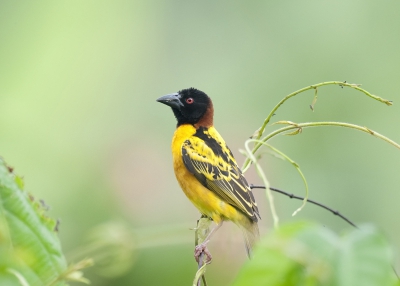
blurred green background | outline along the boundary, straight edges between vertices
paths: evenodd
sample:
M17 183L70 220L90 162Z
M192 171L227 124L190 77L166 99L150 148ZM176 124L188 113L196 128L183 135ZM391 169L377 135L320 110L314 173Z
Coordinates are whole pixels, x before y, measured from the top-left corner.
M170 147L175 121L170 110L154 100L159 96L193 86L206 92L214 101L216 126L242 165L244 157L237 151L260 125L277 102L287 94L310 84L333 80L362 84L368 91L394 101L394 106L388 107L350 89L336 86L321 88L314 113L309 109L314 92L302 94L286 103L272 119L299 122L329 120L350 122L371 128L399 142L400 104L399 85L400 63L400 3L396 1L218 1L6 1L0 1L0 155L24 177L27 190L51 206L50 215L61 219L60 236L67 257L72 261L85 247L88 235L106 223L106 230L128 242L121 255L131 253L126 249L135 248L133 257L129 255L113 269L94 267L85 272L95 285L190 285L197 267L193 258L193 228L199 214L179 189L172 171ZM400 248L399 168L400 150L361 132L330 127L309 129L297 136L276 138L271 142L299 164L309 182L310 197L338 210L358 224L372 222L385 232L396 249ZM241 234L233 224L225 224L209 244L215 260L206 273L212 285L229 285L246 259ZM322 209L309 205L293 219L290 215L301 203L275 194L278 213L282 222L298 219L311 219L340 232L350 228L346 223ZM271 185L299 195L304 195L303 183L293 166L266 154L264 164ZM271 219L264 192L255 190L262 217L260 224L262 234L271 229ZM251 169L246 175L250 183L261 183Z

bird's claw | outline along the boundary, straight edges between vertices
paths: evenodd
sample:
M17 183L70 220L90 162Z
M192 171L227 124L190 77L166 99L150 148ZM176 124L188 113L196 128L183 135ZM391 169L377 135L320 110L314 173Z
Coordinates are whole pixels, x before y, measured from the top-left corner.
M210 263L212 259L212 256L205 243L201 243L203 244L200 244L195 247L194 256L197 263L199 263L200 256L204 253L205 254L207 258L206 257L205 263Z

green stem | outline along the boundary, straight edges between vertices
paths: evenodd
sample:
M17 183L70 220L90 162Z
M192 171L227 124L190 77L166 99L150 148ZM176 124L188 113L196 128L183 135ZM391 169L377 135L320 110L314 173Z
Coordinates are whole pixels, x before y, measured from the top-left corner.
M278 227L278 217L275 210L272 194L269 189L269 184L263 171L257 161L255 154L261 146L265 145L282 156L294 165L300 173L306 186L306 198L308 195L308 186L304 176L300 170L297 164L284 154L275 148L266 143L267 141L276 136L281 134L292 135L300 133L303 128L326 126L335 126L355 129L367 133L385 141L399 149L400 149L400 145L394 141L379 133L368 128L353 124L341 122L316 122L296 123L288 121L280 121L273 124L288 124L288 126L275 130L262 139L261 140L255 139L250 139L245 142L246 151L245 154L248 160L254 164L258 173L265 185L268 198L275 227ZM256 145L253 150L250 150L249 143L254 141ZM294 212L294 215L303 208L306 201L305 199L302 206ZM249 166L249 163L243 170L243 172L247 170Z
M292 216L294 216L300 211L303 209L308 199L309 193L308 183L307 182L304 175L301 170L298 164L285 154L279 150L269 144L262 142L263 144L272 150L293 165L296 169L300 175L302 179L305 186L306 193L301 206L293 212Z
M253 162L256 168L258 174L262 180L266 188L266 194L269 202L271 213L273 220L275 229L276 228L278 228L279 224L279 218L277 214L275 209L273 197L271 191L269 187L269 183L263 171L256 158L250 149L249 144L251 142L256 142L261 144L262 145L263 143L256 139L247 139L245 143L246 153L247 157Z
M349 87L355 89L376 100L390 106L392 102L372 94L365 90L359 87L361 85L337 81L330 81L328 82L324 82L308 86L298 90L288 95L281 100L272 110L264 121L258 132L256 139L259 140L264 132L267 125L270 121L272 117L280 106L286 101L290 98L308 90L315 89L315 90L319 87L329 85L336 85ZM246 169L250 163L250 158L247 158L245 161L242 169ZM252 149L253 153L263 145L259 143Z
M270 139L280 134L294 129L298 129L303 130L301 129L310 127L331 126L336 126L354 129L367 133L381 139L399 149L400 149L400 144L399 144L383 135L375 131L368 128L353 124L342 122L313 122L299 123L295 123L288 121L280 121L275 124L287 124L291 125L276 130L272 132L262 139L261 142L266 142ZM253 154L263 145L258 143L253 150Z

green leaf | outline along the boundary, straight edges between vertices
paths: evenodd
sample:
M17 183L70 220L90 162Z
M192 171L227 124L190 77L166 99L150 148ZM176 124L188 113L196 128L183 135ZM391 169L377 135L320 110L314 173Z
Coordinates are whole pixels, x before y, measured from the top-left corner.
M309 223L297 222L298 223L287 224L262 239L254 252L254 257L244 265L233 285L237 286L248 285L290 286L295 285L338 285L342 286L373 285L399 285L391 265L392 259L392 250L383 236L372 226L365 226L341 237L326 228Z
M339 247L340 254L337 258L337 280L336 284L345 286L356 285L374 286L375 285L393 285L393 270L391 265L392 257L392 253L390 248L384 237L380 234L372 226L366 226L359 231L355 231L345 236Z
M67 268L66 260L62 252L60 243L57 232L55 231L56 221L47 216L45 207L26 192L21 189L23 185L22 179L12 173L12 169L7 167L3 160L0 157L0 268L0 285L66 285L65 282L59 281L59 278Z

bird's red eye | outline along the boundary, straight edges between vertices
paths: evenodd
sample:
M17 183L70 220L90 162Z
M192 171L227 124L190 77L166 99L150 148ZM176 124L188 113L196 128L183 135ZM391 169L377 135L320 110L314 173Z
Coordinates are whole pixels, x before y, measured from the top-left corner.
M191 104L194 102L193 98L187 98L186 101L186 103Z

